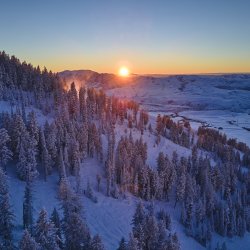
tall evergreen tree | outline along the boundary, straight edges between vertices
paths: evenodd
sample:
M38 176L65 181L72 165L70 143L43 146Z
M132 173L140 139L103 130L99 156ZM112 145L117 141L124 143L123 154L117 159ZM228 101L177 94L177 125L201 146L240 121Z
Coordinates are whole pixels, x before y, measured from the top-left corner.
M61 225L61 221L58 213L56 208L54 208L51 216L51 220L53 223L56 229L56 233L58 241L58 244L61 249L63 248L62 239L62 234L61 229L62 231Z
M105 249L101 239L99 235L95 235L91 241L90 245L89 250L103 250Z
M63 221L63 228L65 239L65 244L66 248L70 250L87 249L89 248L90 240L90 235L89 230L82 216L82 206L79 201L78 197L74 194L67 194L62 202L63 214L64 214Z
M39 130L37 121L35 112L33 111L28 114L28 120L27 129L30 135L34 140L35 147L36 145L37 147L39 140Z
M14 216L10 205L9 198L9 193L8 189L7 178L2 168L0 166L0 244L2 245L3 249L9 250L13 249L13 245L12 241L13 237L12 233Z
M57 239L56 230L53 223L50 221L48 221L46 209L42 209L39 214L39 216L36 224L34 230L34 235L36 242L40 244L43 250L59 250L58 242Z
M76 119L78 114L79 109L78 106L78 96L77 91L75 87L75 83L73 82L72 81L70 89L68 93L68 101L69 99L68 103L69 113L73 119Z
M19 249L22 250L41 250L41 247L39 245L30 234L28 230L25 230L21 240L20 239L19 245Z
M134 236L133 233L130 233L129 239L127 247L127 250L141 250L138 245L138 241L137 240Z
M9 140L10 142L10 138L6 129L2 128L1 130L0 128L0 166L4 167L8 161L12 158L12 151L9 149L8 144Z
M31 184L28 180L26 183L24 198L23 205L23 225L24 229L27 229L32 235L33 229L33 212L32 191Z
M136 238L141 239L145 236L142 236L143 233L142 228L144 227L146 220L146 216L145 212L144 207L141 201L137 204L137 205L135 213L132 220L133 230L133 234Z
M40 137L41 153L41 162L43 166L44 169L45 181L47 180L47 176L51 173L52 169L52 161L47 149L47 147L43 130L41 128L40 133Z
M38 175L37 166L36 154L37 155L35 139L28 134L30 133L24 132L20 139L18 146L19 153L18 158L17 169L18 175L21 180L26 180L31 181L35 179Z
M123 236L119 244L119 246L117 250L127 250L127 245Z

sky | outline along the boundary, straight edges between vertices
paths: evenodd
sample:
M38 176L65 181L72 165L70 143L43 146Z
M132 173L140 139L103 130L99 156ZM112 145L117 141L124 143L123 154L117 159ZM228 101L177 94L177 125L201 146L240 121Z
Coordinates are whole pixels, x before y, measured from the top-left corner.
M36 65L45 66L53 71L88 69L100 72L116 73L121 65L129 68L131 72L141 74L180 74L250 72L250 0L244 0L94 0L21 0L0 0L0 49L9 54Z

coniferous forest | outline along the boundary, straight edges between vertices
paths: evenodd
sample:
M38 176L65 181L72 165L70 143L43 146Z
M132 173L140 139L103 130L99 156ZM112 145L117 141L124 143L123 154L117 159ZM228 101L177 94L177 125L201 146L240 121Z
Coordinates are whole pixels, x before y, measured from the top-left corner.
M160 114L156 117L151 116L143 107L133 100L120 99L113 95L107 95L103 89L85 86L77 87L74 82L67 85L59 75L24 62L20 62L16 57L7 55L4 51L0 53L0 105L8 104L8 110L1 108L0 119L0 249L7 250L17 249L24 250L54 250L58 249L75 250L102 250L106 248L101 235L91 233L85 214L83 196L93 202L93 212L99 203L99 192L112 200L125 200L131 197L137 201L131 221L131 230L129 234L122 237L116 248L120 250L172 250L187 249L180 242L179 233L173 226L172 212L174 209L177 220L186 236L191 237L199 244L210 249L227 250L226 243L213 246L211 241L218 235L225 238L244 237L250 230L250 148L244 143L228 137L221 132L208 127L202 126L196 130L192 128L188 120L176 121L171 116ZM46 209L46 204L41 205L40 211L34 211L37 193L33 190L38 180L42 180L42 185L48 186L50 176L56 176L56 198L61 205L49 213ZM16 212L13 208L13 196L10 192L9 176L25 186L22 196L22 228L16 222ZM88 159L95 159L101 167L101 171L94 176L95 182L83 181L85 173L85 164ZM165 142L172 146L170 154L162 146Z

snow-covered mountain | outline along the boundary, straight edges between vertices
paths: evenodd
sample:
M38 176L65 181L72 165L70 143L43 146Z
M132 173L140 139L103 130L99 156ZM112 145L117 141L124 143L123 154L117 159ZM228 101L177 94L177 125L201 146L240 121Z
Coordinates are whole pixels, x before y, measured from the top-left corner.
M61 78L64 82L66 88L69 87L72 82L75 82L76 87L78 90L81 86L96 87L96 88L111 89L120 86L125 86L123 85L131 84L137 82L140 77L141 76L133 75L129 78L122 78L114 74L106 73L99 73L89 70L77 70L73 71L65 70L67 71L60 72L58 73Z

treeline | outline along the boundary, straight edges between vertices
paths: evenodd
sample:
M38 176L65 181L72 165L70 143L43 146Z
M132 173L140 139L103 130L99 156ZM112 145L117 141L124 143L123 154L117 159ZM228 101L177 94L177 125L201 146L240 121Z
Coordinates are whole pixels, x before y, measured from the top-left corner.
M58 76L45 68L42 71L39 66L34 68L32 65L25 62L21 62L14 56L10 56L3 51L2 53L0 50L0 100L4 100L10 102L12 106L17 105L21 103L25 106L33 105L39 108L46 114L53 110L54 106L54 96L57 96L63 90L62 88L63 84Z
M179 145L189 148L193 145L194 141L194 133L191 129L190 124L188 121L180 122L174 122L169 116L165 115L161 116L160 113L157 117L156 122L156 134L157 138L156 142L159 143L160 141L160 136L166 137L168 139Z
M42 71L39 66L34 68L31 64L27 64L26 62L22 62L14 56L10 56L3 51L0 54L0 79L1 87L8 88L15 88L13 89L19 88L25 91L32 91L37 92L42 91L51 93L58 85L58 78L55 77L57 76L50 71L48 71L45 67Z
M229 140L226 135L222 134L218 131L211 129L200 127L199 126L198 133L198 139L197 146L201 148L211 152L217 155L221 160L225 162L230 161L241 165L249 168L250 166L250 149L245 143L239 142L238 143L236 139L229 138ZM240 154L244 155L241 158ZM230 157L232 158L234 159L230 159Z

